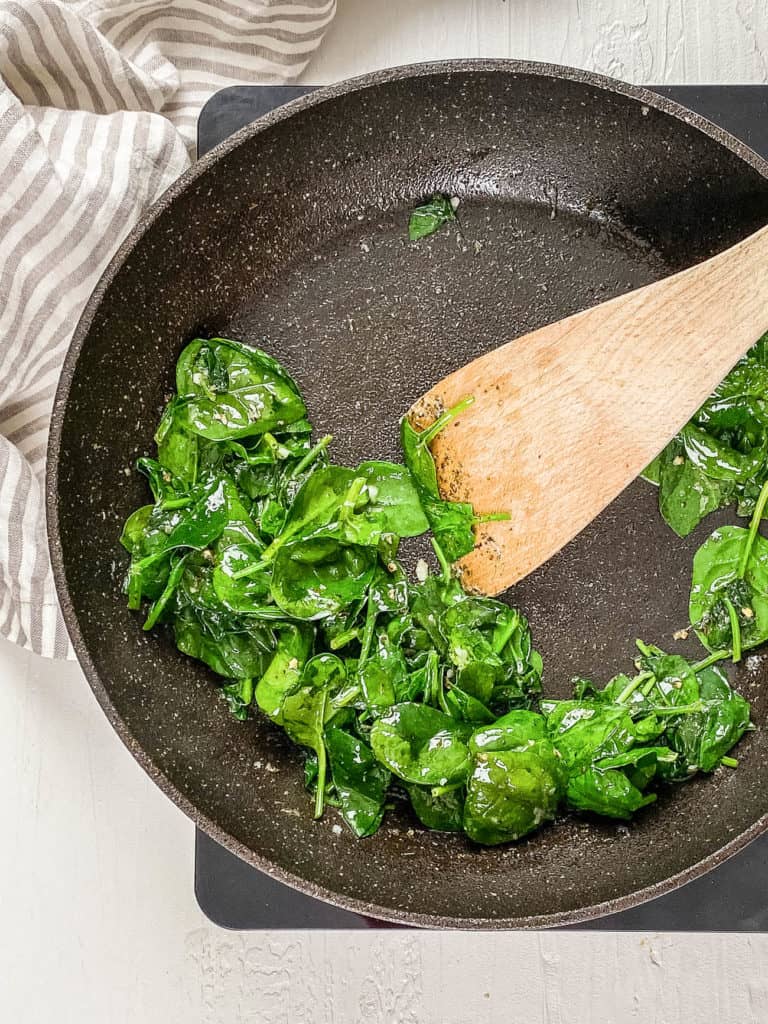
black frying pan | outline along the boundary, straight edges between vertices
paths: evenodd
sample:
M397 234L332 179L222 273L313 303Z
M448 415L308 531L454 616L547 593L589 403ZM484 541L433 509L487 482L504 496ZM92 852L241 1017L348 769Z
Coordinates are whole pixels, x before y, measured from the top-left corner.
M629 826L571 817L514 846L478 850L460 837L423 832L404 809L390 815L378 836L362 841L334 830L334 812L313 823L295 749L262 720L241 726L228 715L205 668L179 655L168 636L144 634L120 591L125 561L116 540L127 513L147 498L141 478L123 471L152 446L152 434L180 346L195 333L228 334L263 345L286 363L304 390L316 428L335 434L337 461L397 456L396 419L437 378L503 341L715 254L768 221L768 164L710 123L658 96L586 73L530 64L474 61L412 67L368 76L303 98L247 127L204 159L165 194L121 247L81 319L63 371L51 432L47 490L50 541L59 594L78 657L104 710L140 763L201 828L254 865L308 893L379 918L421 925L474 927L535 926L575 922L661 894L734 853L768 826L768 731L760 728L739 746L740 768L671 789ZM672 647L672 633L685 623L691 556L714 520L682 543L659 520L654 489L637 481L564 551L508 594L528 614L545 663L545 690L564 696L575 672L604 680L631 663L635 636ZM436 189L461 197L459 234L448 230L414 246L405 240L408 210ZM757 654L732 673L761 726L766 718L768 661Z

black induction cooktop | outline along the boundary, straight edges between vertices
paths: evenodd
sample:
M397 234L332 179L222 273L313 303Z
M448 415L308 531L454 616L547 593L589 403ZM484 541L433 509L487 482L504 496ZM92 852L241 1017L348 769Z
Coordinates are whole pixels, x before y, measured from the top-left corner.
M612 914L576 927L583 929L663 931L731 931L744 932L768 930L768 834L709 873L664 896L618 914ZM195 847L195 893L201 909L216 924L232 929L376 928L393 926L317 901L282 884L250 866L198 830ZM700 113L731 132L762 155L768 158L768 86L706 86L649 87ZM198 123L198 155L204 154L240 128L286 102L312 91L309 86L234 86L216 93L203 108Z

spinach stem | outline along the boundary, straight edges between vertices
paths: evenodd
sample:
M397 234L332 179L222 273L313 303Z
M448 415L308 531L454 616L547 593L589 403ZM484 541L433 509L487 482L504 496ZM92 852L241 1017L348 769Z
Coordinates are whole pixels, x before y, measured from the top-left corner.
M480 524L490 522L494 522L509 521L511 518L511 514L507 512L499 512L495 513L488 513L474 516L473 521L476 524Z
M364 629L361 641L361 649L358 661L358 668L362 667L368 658L373 637L376 621L379 611L369 594L366 612L366 617Z
M362 691L360 685L354 685L343 691L338 695L332 699L332 705L335 710L342 709L355 701Z
M254 575L262 571L268 567L271 561L263 558L260 560L235 572L230 574L232 580L236 580ZM266 551L261 554L266 554Z
M322 740L317 750L318 770L317 776L314 812L314 818L318 819L322 816L324 805L326 770L326 752L324 744Z
M254 693L253 677L246 677L241 680L240 687L240 698L245 705L250 705L252 701Z
M304 456L294 468L292 472L292 476L297 476L316 460L332 441L332 435L326 435L317 442Z
M697 673L717 662L730 657L732 652L728 650L720 650L713 653L706 658L696 663L691 666L693 672Z
M679 714L686 714L698 712L706 709L706 702L700 700L686 705L662 705L648 709L650 714L666 716L667 715L673 716Z
M315 749L318 764L317 787L315 797L314 818L318 819L322 816L324 805L326 772L327 768L327 758L325 744L323 737L323 729L326 718L326 711L328 703L328 693L327 688L323 694L322 701L319 711L319 744Z
M443 712L447 715L451 716L451 711L446 699L445 690L443 686L438 686L438 701L440 705Z
M465 782L459 782L442 786L436 786L431 788L431 796L435 797L439 797L455 791L463 786Z
M162 510L172 510L185 508L192 504L192 498L187 496L183 497L164 499L159 503L158 508Z
M656 685L658 681L652 672L651 678L648 682L643 685L640 692L645 697L649 695Z
M437 670L438 662L438 656L436 651L431 650L428 655L426 665L425 702L434 706L440 702L440 692L441 688Z
M628 683L616 698L616 703L623 704L634 691L642 684L651 679L655 680L654 673L650 671L646 671L634 677Z
M729 598L725 596L724 600L728 613L730 622L732 637L732 659L734 663L740 661L742 652L741 637L741 630L736 609Z
M340 649L359 636L359 627L355 626L348 629L331 639L329 645L330 649L334 651Z
M240 614L246 615L250 618L260 619L266 621L274 621L287 622L288 616L278 606L273 604L259 605L248 603L247 610L243 609Z
M421 432L417 442L419 446L428 446L441 431L454 419L467 408L475 402L474 396L470 396L465 397L455 405L449 409L444 411L433 423L430 427Z
M731 768L737 768L739 763L737 758L732 757L728 756L722 756L719 763L723 766Z
M145 557L133 565L130 570L140 573L148 567L160 561L174 551L176 547L168 547Z
M738 569L738 579L744 579L749 559L768 500L768 479L763 485L759 494L750 524L749 531L741 556Z
M517 614L513 613L510 616L508 621L493 642L493 650L498 656L503 650L507 643L512 636L519 623Z
M339 511L339 521L347 521L354 512L357 502L366 483L365 477L355 477L346 494Z
M173 553L177 548L171 547L147 556L135 563L131 563L128 572L127 584L128 606L130 610L139 610L143 593L142 582L143 573L146 568L159 562Z
M432 547L441 569L443 581L447 584L451 579L451 566L443 552L441 547L434 537L430 538Z
M153 627L178 586L182 576L188 554L184 554L173 567L169 575L163 591L151 606L143 627L146 632Z

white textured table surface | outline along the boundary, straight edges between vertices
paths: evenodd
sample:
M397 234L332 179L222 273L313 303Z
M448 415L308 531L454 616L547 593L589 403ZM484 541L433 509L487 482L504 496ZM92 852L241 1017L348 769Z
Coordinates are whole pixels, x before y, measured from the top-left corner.
M524 1021L528 1024L619 1024L634 1020L657 1024L763 1024L768 1018L768 937L569 934L228 933L209 924L196 907L192 891L193 827L146 778L111 731L76 665L47 663L5 644L0 646L0 1021L10 1024L360 1024L466 1024ZM452 56L511 56L577 65L638 82L768 82L768 4L761 0L341 0L338 18L304 80L319 84L393 64Z

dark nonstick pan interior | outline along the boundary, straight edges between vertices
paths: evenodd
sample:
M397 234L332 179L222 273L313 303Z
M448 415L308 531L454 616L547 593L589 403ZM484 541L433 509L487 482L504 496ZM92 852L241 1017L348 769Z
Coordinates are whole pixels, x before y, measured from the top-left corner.
M122 247L81 320L62 378L51 437L48 485L49 530L60 596L77 653L100 702L137 759L203 829L252 863L307 892L378 917L426 925L502 927L573 922L659 894L733 852L766 826L768 775L766 656L751 655L731 677L753 704L757 729L739 747L740 767L672 789L629 825L570 817L515 845L482 850L457 837L424 832L403 808L392 812L377 837L357 842L330 809L321 823L313 822L296 749L260 719L243 726L230 717L205 668L179 655L168 635L145 634L120 591L126 561L117 540L125 515L148 499L144 483L132 470L135 457L152 449L152 435L183 342L196 334L227 334L262 345L286 364L303 388L316 429L335 434L337 461L398 456L396 421L418 395L448 371L505 340L701 260L740 239L768 220L768 166L728 136L665 100L579 72L511 63L461 62L386 72L314 94L242 131L173 187ZM636 636L682 653L697 651L697 641L676 642L671 635L685 623L692 554L713 521L682 542L659 520L654 489L637 481L566 549L507 595L527 613L545 662L545 691L564 696L575 673L603 679L630 666ZM435 189L460 197L459 224L415 245L406 240L408 209ZM498 457L514 459L515 437Z

